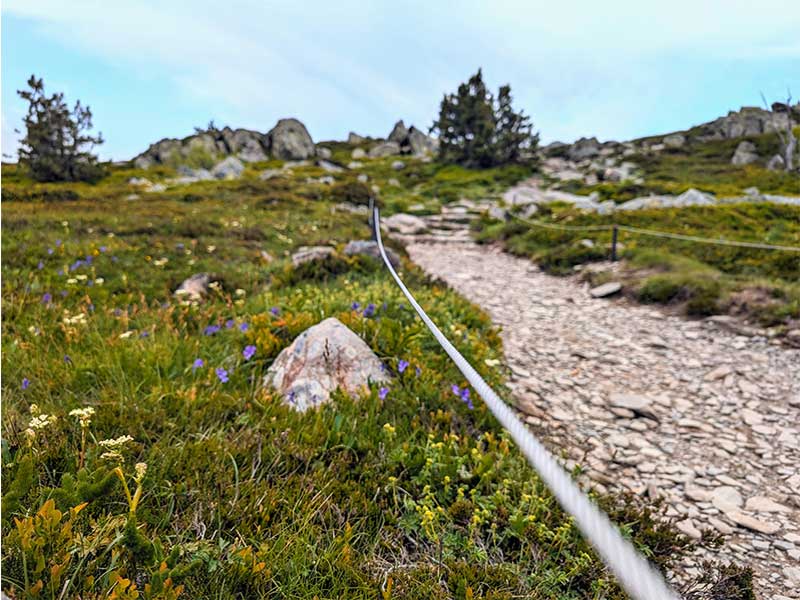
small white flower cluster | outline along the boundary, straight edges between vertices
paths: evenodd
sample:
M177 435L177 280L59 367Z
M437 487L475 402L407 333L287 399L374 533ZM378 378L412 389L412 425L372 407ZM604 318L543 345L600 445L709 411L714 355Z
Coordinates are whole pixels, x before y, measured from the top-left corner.
M95 409L92 407L84 407L86 408L75 409L70 411L69 415L76 417L79 419L81 427L87 429L91 422L91 418L95 413Z
M57 417L54 415L49 415L41 412L37 404L31 404L29 409L32 416L27 428L24 433L31 441L36 437L36 432L44 429L52 425L57 421Z
M137 483L140 483L143 479L146 473L147 469L147 463L140 462L135 465L135 479Z
M64 316L63 322L68 325L86 324L86 313L80 313L72 317L68 316Z
M166 265L169 260L168 258L164 257L163 257L153 261L153 264L158 267L162 267L162 266Z
M121 449L129 442L133 441L132 437L128 435L124 435L114 439L109 439L98 441L99 445L107 449L112 450L117 450Z

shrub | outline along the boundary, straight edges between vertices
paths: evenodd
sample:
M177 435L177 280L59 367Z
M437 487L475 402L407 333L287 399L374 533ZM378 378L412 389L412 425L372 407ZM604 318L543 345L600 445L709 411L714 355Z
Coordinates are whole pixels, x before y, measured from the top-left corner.
M331 189L331 197L334 201L341 202L346 202L356 204L368 204L373 192L366 184L356 181L345 181L335 184Z

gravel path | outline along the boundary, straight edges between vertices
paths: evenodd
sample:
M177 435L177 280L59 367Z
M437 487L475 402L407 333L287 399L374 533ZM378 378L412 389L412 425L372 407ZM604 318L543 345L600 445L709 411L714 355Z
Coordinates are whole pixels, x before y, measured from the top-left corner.
M468 242L448 243L418 243L428 237L404 236L412 260L486 310L496 324L502 327L506 360L512 374L510 382L517 406L533 429L555 450L563 450L586 470L585 482L605 490L628 490L647 497L664 496L681 531L695 538L706 527L727 535L723 548L687 559L683 567L687 576L698 573L699 558L709 557L751 564L756 572L756 586L760 598L800 598L800 351L779 346L764 337L738 335L710 321L691 321L621 299L592 299L585 284L544 274L532 262Z

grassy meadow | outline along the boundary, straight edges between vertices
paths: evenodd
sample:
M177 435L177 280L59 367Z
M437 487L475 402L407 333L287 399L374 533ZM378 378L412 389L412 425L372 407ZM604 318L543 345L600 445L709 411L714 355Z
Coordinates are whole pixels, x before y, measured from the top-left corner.
M100 184L32 184L14 166L3 166L2 357L2 588L12 598L150 599L195 598L517 598L568 599L625 597L601 563L424 328L376 260L338 256L321 264L291 268L290 253L301 245L330 244L340 249L348 240L369 238L365 215L341 209L341 201L362 202L366 191L351 173L336 174L331 187L314 180L326 173L314 166L294 166L291 175L260 181L258 171L279 163L250 166L241 180L175 186L157 194L138 191L126 182L135 175L158 181L173 174L167 169L144 172L115 166ZM392 376L392 383L358 398L339 397L321 409L297 415L259 383L271 362L301 331L329 316L336 316L370 344ZM395 172L391 159L367 161L364 167L388 210L432 211L453 198L496 193L523 175L518 168L473 172L405 159L407 168ZM404 261L403 276L432 317L491 384L503 390L502 350L497 331L480 310ZM693 546L652 511L618 497L600 499L647 556L666 569ZM210 272L216 281L205 303L181 301L171 293L186 276ZM335 158L350 150L334 146Z

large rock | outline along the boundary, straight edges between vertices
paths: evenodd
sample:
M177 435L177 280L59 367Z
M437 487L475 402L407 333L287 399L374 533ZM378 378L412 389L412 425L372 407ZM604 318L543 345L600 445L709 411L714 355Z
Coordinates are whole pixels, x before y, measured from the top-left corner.
M348 136L347 143L353 145L358 145L363 143L367 141L367 138L364 137L353 132L350 132Z
M181 139L164 139L151 145L146 151L134 158L134 165L140 168L147 168L159 164L196 164L199 157L215 160L232 155L238 156L242 160L251 162L266 159L268 155L268 140L266 136L256 131L226 127L222 129L209 129Z
M686 138L683 134L676 133L665 136L662 141L663 145L667 148L675 149L680 148L684 146L686 142Z
M609 398L609 404L613 407L629 410L638 415L656 420L658 420L656 413L652 410L653 401L648 397L636 394L624 393L612 393Z
M761 135L765 133L771 133L777 130L785 130L788 119L796 126L800 120L798 107L793 107L787 111L785 105L781 105L783 110L770 111L757 107L744 107L739 111L731 111L728 115L696 127L690 132L700 140L729 139Z
M234 156L230 156L225 159L213 167L211 171L212 176L217 179L234 179L240 177L245 168L241 160Z
M381 158L400 154L400 145L396 142L389 141L385 142L382 142L374 146L369 150L368 155L371 158ZM357 158L354 155L353 158Z
M329 246L302 246L291 256L292 264L295 268L305 263L316 261L321 261L326 259L334 254L334 249Z
M380 361L365 342L338 320L334 318L329 318L303 332L286 348L277 357L265 376L264 383L282 394L284 403L301 412L317 407L329 401L332 392L338 388L353 396L365 392L370 383L386 382L389 378Z
M574 161L580 161L586 159L595 157L600 154L601 147L599 141L594 137L590 138L582 138L572 144L567 151L567 156Z
M279 120L275 127L266 134L269 141L270 152L273 157L285 160L304 160L315 156L316 148L311 137L303 123L293 118Z
M768 170L784 170L786 164L784 159L780 154L776 154L768 161L766 166Z
M404 145L408 147L411 154L418 156L435 153L438 148L438 140L430 137L412 125L408 131L408 136Z
M408 136L409 132L404 123L403 120L399 120L394 126L392 130L387 138L387 141L392 141L402 146L405 142Z
M759 156L755 145L747 140L740 142L735 151L731 160L731 164L736 165L744 165L753 163L759 160Z
M426 222L421 218L413 215L402 213L398 213L382 220L382 224L392 231L404 235L413 235L426 232L428 229Z
M179 298L200 301L207 295L211 279L210 275L206 273L200 273L191 276L182 282L179 287L175 290L174 295Z
M362 255L372 257L382 261L379 248L377 242L370 240L355 240L348 242L343 253L348 256ZM391 248L385 248L386 253L389 260L393 267L399 268L400 264L400 258Z

